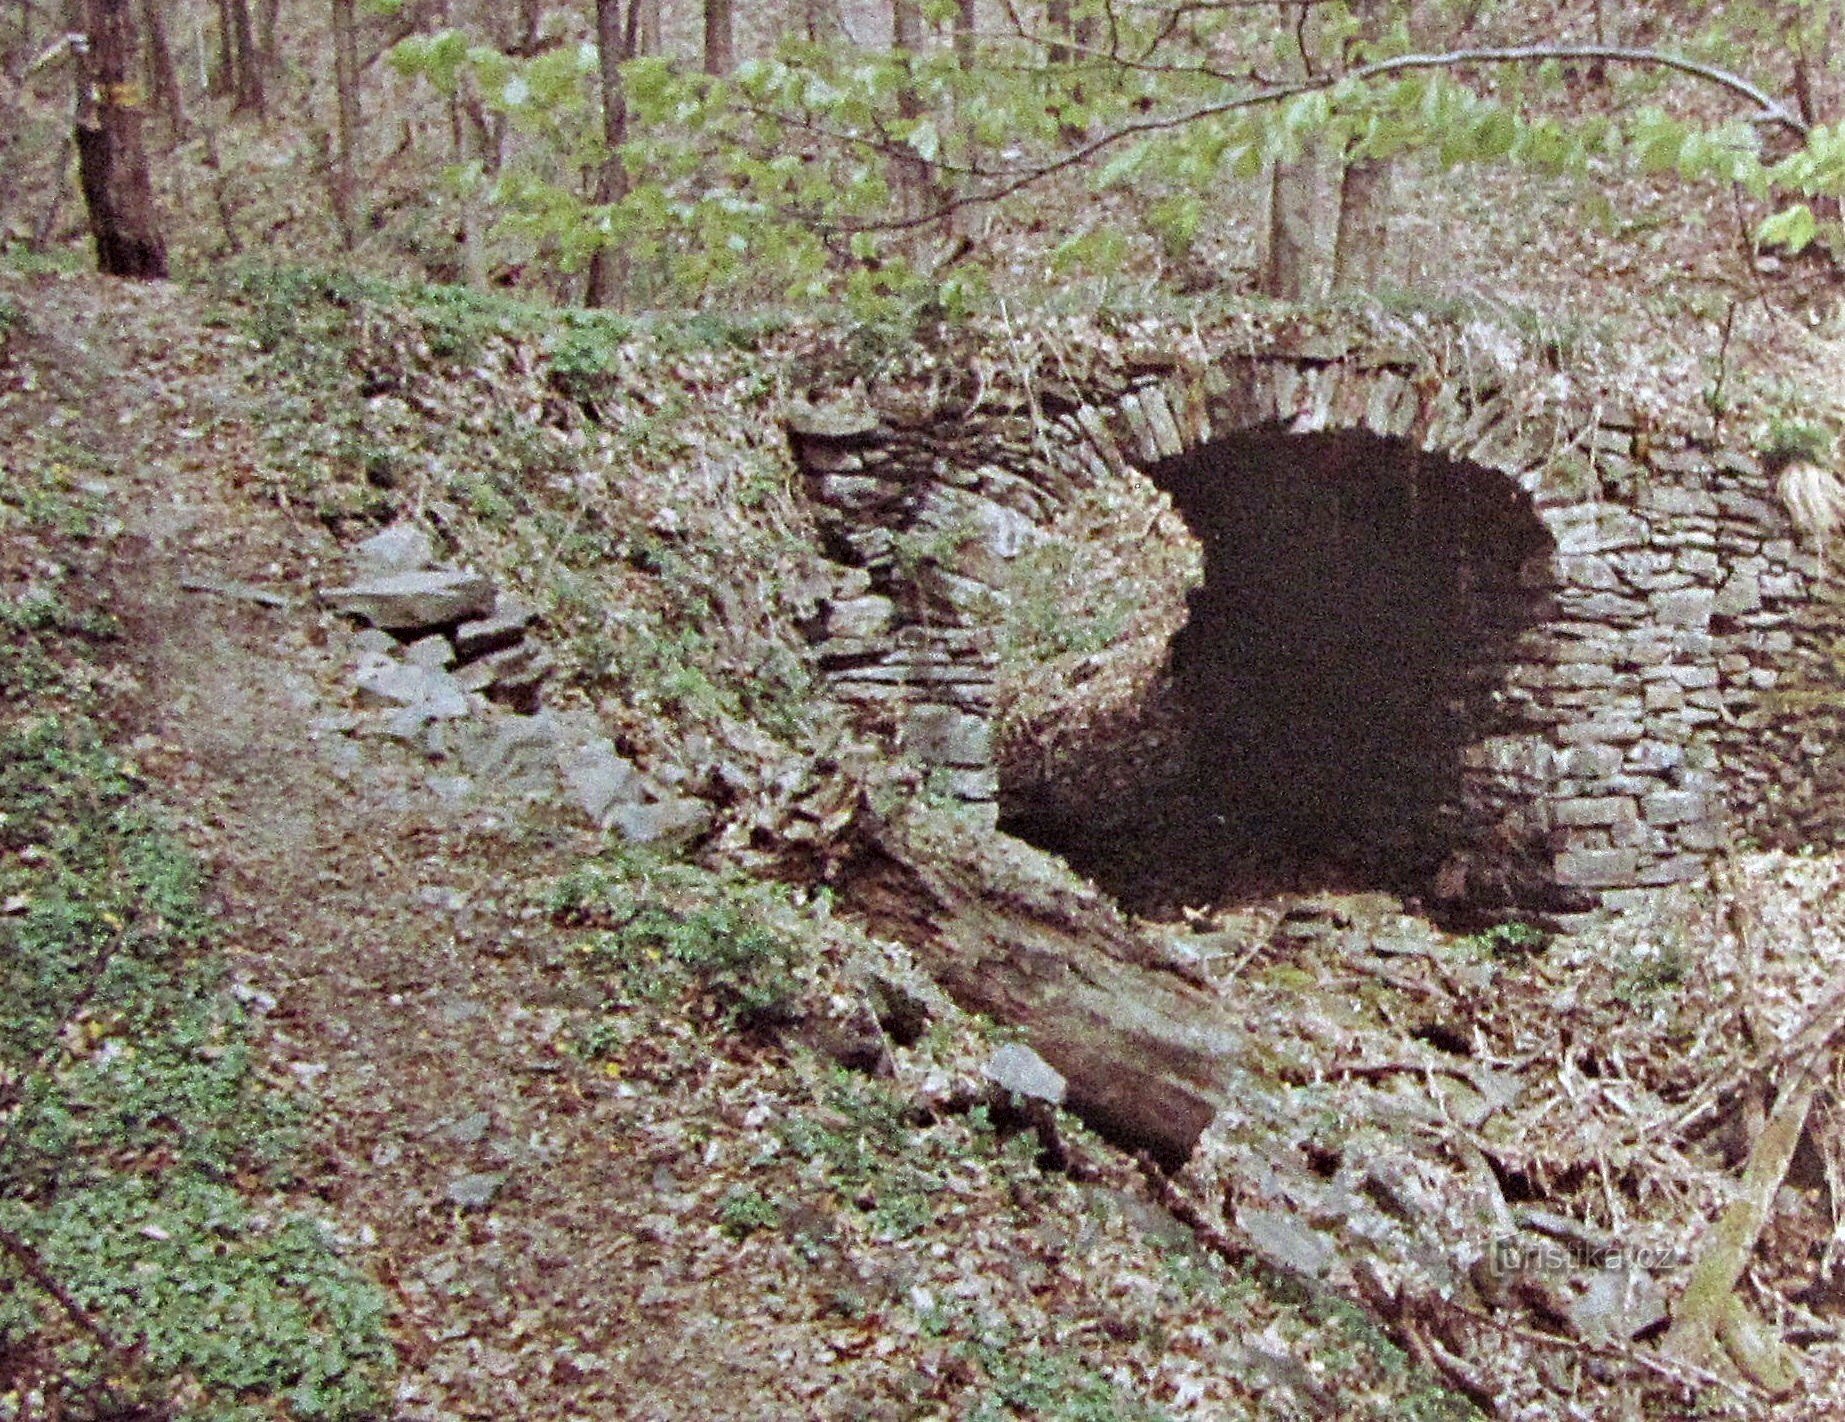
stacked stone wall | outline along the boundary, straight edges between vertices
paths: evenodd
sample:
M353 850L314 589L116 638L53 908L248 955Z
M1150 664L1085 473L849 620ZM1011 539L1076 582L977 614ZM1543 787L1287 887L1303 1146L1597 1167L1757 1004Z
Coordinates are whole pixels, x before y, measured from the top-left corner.
M1495 472L1534 510L1555 547L1522 574L1552 610L1507 650L1499 712L1462 756L1479 830L1466 855L1478 871L1517 857L1528 894L1532 861L1558 904L1627 903L1638 891L1695 877L1739 834L1770 841L1829 839L1845 819L1845 796L1825 757L1837 720L1824 690L1844 625L1829 567L1798 542L1769 475L1749 452L1715 446L1556 380L1533 381L1469 350L1464 333L1445 346L1240 335L1226 350L1102 361L1084 375L972 401L909 392L880 404L799 405L788 416L790 443L834 557L858 571L855 593L831 602L816 633L816 654L834 690L968 802L993 803L993 587L1006 563L1043 536L1061 502L1099 481L1133 479L1234 433L1273 427L1297 434L1360 429Z

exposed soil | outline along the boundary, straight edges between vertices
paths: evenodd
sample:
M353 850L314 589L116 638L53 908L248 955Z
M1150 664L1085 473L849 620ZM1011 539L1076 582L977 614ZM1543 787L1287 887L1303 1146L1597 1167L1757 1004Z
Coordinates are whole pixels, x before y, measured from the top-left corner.
M565 1025L594 999L561 965L565 938L533 903L533 888L599 848L600 835L559 812L511 804L449 803L429 787L427 769L386 743L355 743L320 722L347 703L347 627L315 607L311 590L339 553L324 529L239 497L233 475L256 433L251 393L238 380L240 336L198 325L193 303L171 288L65 286L34 320L74 369L88 369L83 436L113 458L112 504L126 525L110 575L136 681L118 708L141 768L208 869L238 989L264 1016L271 1070L311 1098L319 1151L299 1164L302 1186L334 1207L400 1303L401 1417L773 1416L780 1408L739 1401L740 1356L718 1367L726 1330L751 1300L652 1240L641 1221L661 1208L654 1176L682 1154L652 1131L684 1109L681 1094L719 1096L749 1068L714 1058L706 1075L647 1092L595 1073L561 1049ZM505 1175L490 1211L461 1209L447 1196L451 1184L484 1173ZM259 585L291 599L287 610L184 585ZM703 1317L701 1340L683 1334L681 1312ZM751 1346L756 1368L775 1368L767 1349Z

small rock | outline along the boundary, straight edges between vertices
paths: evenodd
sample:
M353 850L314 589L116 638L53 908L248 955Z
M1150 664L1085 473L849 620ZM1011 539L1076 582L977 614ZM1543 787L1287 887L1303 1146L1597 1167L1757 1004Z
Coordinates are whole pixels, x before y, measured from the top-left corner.
M444 670L455 664L457 650L445 635L431 634L412 643L404 649L403 656L405 661L412 665L432 670Z
M468 714L471 707L465 692L452 676L440 670L380 658L363 666L354 680L362 704L391 705L417 709L421 721L457 718Z
M784 414L784 421L790 432L796 435L816 439L852 439L872 435L879 427L879 417L869 409L842 404L822 407L802 401L791 401Z
M446 1190L448 1200L460 1208L475 1210L487 1208L499 1193L506 1179L504 1172L470 1173L450 1180Z
M399 645L396 639L384 630L374 627L368 627L359 631L353 639L353 644L361 659L372 657L395 655Z
M1010 1043L998 1048L986 1064L983 1072L989 1080L1002 1089L1020 1097L1045 1101L1057 1106L1063 1102L1068 1087L1065 1078L1030 1048L1022 1044Z
M509 715L453 723L455 750L462 768L484 789L528 797L549 798L556 793L559 783L554 727L547 717Z
M431 775L427 782L431 792L447 805L454 806L465 802L474 791L474 783L470 777L463 775L455 776Z
M604 738L580 746L560 763L560 770L573 798L589 819L600 826L606 826L611 812L620 804L640 801L644 793L644 782L635 766L615 751L613 743Z
M452 1123L443 1132L449 1141L461 1145L477 1144L485 1138L491 1125L491 1114L486 1111L477 1111Z
M457 570L429 570L398 573L324 591L322 597L339 611L362 618L375 626L393 631L418 631L452 624L487 613L493 605L496 592L491 582L479 574Z
M427 569L434 560L435 550L430 534L418 526L406 523L394 525L356 545L348 554L348 561L361 578L373 578Z
M826 608L825 633L832 638L871 638L880 636L891 628L896 613L895 604L890 598L874 594L831 601Z
M906 717L899 740L903 748L925 764L980 767L990 762L992 751L992 727L987 717L970 714L949 706L925 705L914 708Z
M712 816L710 809L701 801L684 797L667 797L649 804L623 803L612 806L603 822L605 826L615 828L629 841L637 843L669 842L683 844L696 839L710 827Z
M520 640L525 630L536 618L535 610L517 598L501 592L487 617L463 623L456 631L455 645L460 656L466 660L507 647Z
M555 664L544 648L534 643L522 641L500 651L485 655L463 667L456 677L465 689L484 692L490 689L512 694L533 689L550 674Z
M1326 1277L1340 1261L1331 1239L1282 1210L1246 1208L1238 1211L1237 1223L1261 1256L1270 1263L1289 1272L1317 1279Z

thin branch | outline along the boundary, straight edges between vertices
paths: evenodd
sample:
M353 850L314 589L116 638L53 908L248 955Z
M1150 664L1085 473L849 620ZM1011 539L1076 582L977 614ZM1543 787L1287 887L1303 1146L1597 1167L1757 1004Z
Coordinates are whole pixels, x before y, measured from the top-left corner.
M1786 130L1805 140L1812 129L1786 105L1745 78L1730 71L1663 51L1603 45L1537 45L1409 54L1365 64L1336 75L1330 74L1190 108L1181 112L1127 124L1080 145L1057 158L1018 171L992 188L963 194L921 215L873 222L836 224L843 231L903 231L936 223L960 208L999 201L1060 173L1083 165L1103 152L1130 140L1174 131L1208 119L1279 103L1307 93L1323 92L1350 82L1366 82L1411 71L1456 68L1472 64L1525 64L1561 60L1599 59L1675 71L1704 80L1749 100L1759 110L1754 119ZM1215 77L1207 71L1187 70L1201 77Z

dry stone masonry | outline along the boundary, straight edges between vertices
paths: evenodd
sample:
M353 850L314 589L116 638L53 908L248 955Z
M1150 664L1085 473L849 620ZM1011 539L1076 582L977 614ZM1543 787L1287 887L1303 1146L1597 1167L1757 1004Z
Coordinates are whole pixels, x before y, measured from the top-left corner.
M472 570L438 566L431 534L414 524L400 522L349 549L350 583L321 590L323 602L367 625L354 636L353 689L361 714L321 719L317 730L374 735L413 746L434 763L431 785L459 798L484 790L531 800L563 800L596 824L636 843L692 841L706 832L714 820L709 806L642 770L620 753L591 712L558 710L542 705L542 688L555 663L534 632L536 610Z
M998 382L955 373L1006 368L1006 360L976 353L942 372L848 400L817 389L785 419L791 446L833 557L853 571L816 629L816 653L835 691L966 801L994 801L992 588L1008 561L1042 537L1060 503L1106 481L1149 479L1169 495L1205 548L1205 581L1173 653L1189 698L1232 705L1210 729L1224 751L1192 768L1247 788L1262 815L1284 815L1323 790L1329 802L1372 800L1375 824L1334 805L1342 834L1418 836L1429 892L1450 900L1557 910L1627 905L1644 889L1697 877L1713 854L1742 836L1784 844L1831 837L1845 804L1823 769L1832 716L1816 687L1842 630L1835 576L1800 539L1757 456L1641 413L1558 372L1555 354L1522 349L1502 330L1354 317L1350 329L1244 327L1170 351L1129 349L1058 361L1056 378ZM1316 777L1307 764L1344 746L1355 763ZM1318 740L1320 719L1347 722Z

